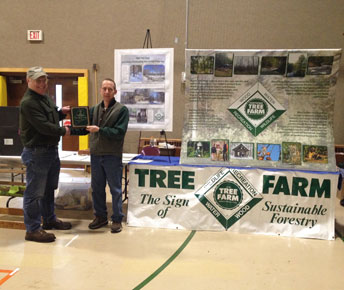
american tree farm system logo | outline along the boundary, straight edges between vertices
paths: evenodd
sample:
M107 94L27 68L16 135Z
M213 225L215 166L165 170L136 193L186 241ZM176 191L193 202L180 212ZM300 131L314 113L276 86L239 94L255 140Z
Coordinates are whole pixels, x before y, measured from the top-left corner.
M239 220L259 202L264 198L260 194L241 171L237 169L221 168L217 173L210 177L204 185L200 189L195 192L195 195L199 200L209 211L223 226L226 230Z
M255 136L257 136L286 111L268 91L264 88L262 84L258 82L241 96L238 100L231 105L228 109L244 126L248 130Z

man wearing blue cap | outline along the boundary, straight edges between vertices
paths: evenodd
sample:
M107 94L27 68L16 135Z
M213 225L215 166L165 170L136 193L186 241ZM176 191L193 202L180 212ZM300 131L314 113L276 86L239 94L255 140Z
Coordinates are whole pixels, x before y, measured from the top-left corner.
M55 234L44 232L44 229L50 229L67 230L71 228L71 224L57 219L54 210L54 191L58 186L58 182L60 170L60 162L57 146L61 136L70 134L69 127L60 127L59 121L63 119L70 110L69 106L63 108L59 111L55 104L46 94L48 86L47 74L42 67L32 67L27 72L27 78L28 88L23 97L20 104L20 132L21 138L24 148L21 156L23 162L26 166L26 188L24 194L23 211L24 209L24 221L27 231L25 237L26 240L38 242L51 242L55 241ZM43 217L43 224L41 228L41 220Z

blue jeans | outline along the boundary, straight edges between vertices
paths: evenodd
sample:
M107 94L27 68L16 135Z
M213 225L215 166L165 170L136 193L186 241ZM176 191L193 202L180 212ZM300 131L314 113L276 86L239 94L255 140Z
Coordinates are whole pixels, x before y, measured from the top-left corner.
M60 162L58 154L58 150L56 146L49 147L43 146L39 146L31 148L24 147L21 157L23 162L26 166L26 188L24 194L23 208L24 212L24 223L28 232L32 232L41 229L41 219L43 216L43 221L50 222L56 219L56 216L54 212L54 190L58 188L58 184L60 169Z
M106 195L105 189L107 181L109 186L112 197L112 209L113 213L111 217L112 221L117 222L121 222L123 217L122 208L122 169L123 171L122 159L119 157L111 155L103 155L99 156L91 154L91 179L92 193L94 212L95 216L107 218Z

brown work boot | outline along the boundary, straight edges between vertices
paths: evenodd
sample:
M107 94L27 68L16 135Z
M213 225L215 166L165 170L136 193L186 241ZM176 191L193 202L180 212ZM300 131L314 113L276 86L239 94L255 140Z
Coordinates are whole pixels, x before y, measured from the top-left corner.
M42 228L45 230L55 229L58 230L68 230L72 228L72 226L70 222L64 222L61 220L57 218L56 217L55 221L49 222L44 222L43 220L43 224Z
M122 223L120 222L112 222L111 229L111 233L117 233L121 232L122 228Z
M97 229L108 224L108 219L106 217L102 217L96 216L94 220L90 223L88 227L93 230L93 229Z
M40 229L33 232L27 232L26 231L25 240L44 243L54 242L56 238L54 234L45 232L43 229Z

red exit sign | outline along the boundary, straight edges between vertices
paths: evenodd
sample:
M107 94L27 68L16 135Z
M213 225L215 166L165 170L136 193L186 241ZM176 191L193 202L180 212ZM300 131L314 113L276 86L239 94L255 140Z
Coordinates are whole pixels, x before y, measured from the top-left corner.
M30 41L42 41L43 39L43 34L42 30L28 30L27 33L27 39Z

